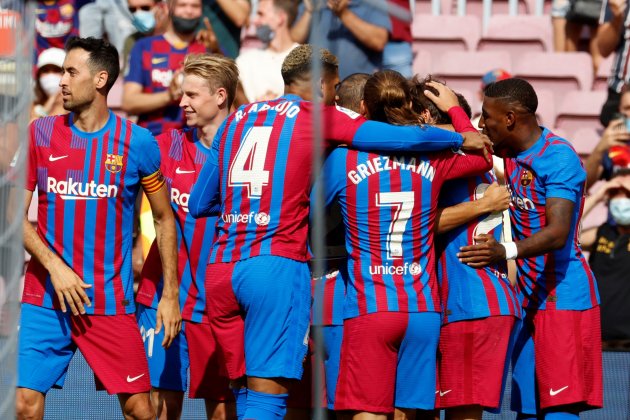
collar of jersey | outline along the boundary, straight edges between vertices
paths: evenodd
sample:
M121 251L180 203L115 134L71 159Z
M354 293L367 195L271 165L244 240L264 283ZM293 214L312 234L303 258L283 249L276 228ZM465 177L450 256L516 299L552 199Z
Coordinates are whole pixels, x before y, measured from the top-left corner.
M109 130L111 125L115 118L114 113L110 110L108 110L109 114L108 120L102 128L95 132L86 132L82 131L75 126L73 119L74 113L70 113L68 119L69 117L69 124L73 133L81 137L88 138L94 138L99 137L108 130Z
M522 159L527 157L534 153L538 153L545 143L547 136L550 132L547 128L541 126L542 131L541 135L535 143L528 149L521 152L516 155L517 159Z

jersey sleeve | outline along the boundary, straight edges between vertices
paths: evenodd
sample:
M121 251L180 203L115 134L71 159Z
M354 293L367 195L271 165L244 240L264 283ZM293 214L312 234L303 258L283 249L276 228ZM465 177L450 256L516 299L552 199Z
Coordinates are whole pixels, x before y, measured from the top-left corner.
M445 179L449 180L457 178L463 178L475 175L480 175L492 169L492 160L488 160L484 156L476 154L466 154L460 151L457 152L447 151L441 154L442 157L446 166L446 174Z
M356 131L351 143L352 148L363 151L396 151L431 152L443 150L451 148L458 149L463 145L463 137L458 133L452 132L435 127L425 125L423 126L397 126L375 121L365 121Z
M220 127L215 137L207 159L191 191L188 205L189 213L195 218L205 217L218 214L220 210L220 189L219 156L219 148L227 120L227 118Z
M561 198L569 200L575 203L580 197L586 178L586 174L579 157L568 145L555 145L553 152L546 154L548 158L539 158L539 168L535 168L538 173L538 176L542 176L544 182L546 194L546 198Z
M147 85L144 79L144 74L142 64L143 52L145 43L143 39L139 39L133 46L129 55L129 60L124 79L125 82L134 82L139 84L143 86Z
M160 170L161 159L159 146L155 138L151 135L149 131L140 127L136 127L138 130L132 141L136 141L137 153L139 157L138 165L138 169L143 189L147 194L151 194L160 190L165 183L164 178Z
M37 159L35 143L35 137L36 133L35 122L30 124L29 130L30 134L29 138L28 147L27 165L26 172L26 181L25 188L30 191L35 191L37 184Z
M459 106L453 106L448 110L448 114L451 120L451 122L455 130L460 133L463 132L475 132L477 131L472 124L470 120L463 109Z
M343 189L345 185L345 181L344 170L346 166L346 158L348 152L346 148L337 148L327 157L322 167L321 172L311 192L311 204L314 204L317 199L317 195L321 192L326 207L332 204L338 195Z

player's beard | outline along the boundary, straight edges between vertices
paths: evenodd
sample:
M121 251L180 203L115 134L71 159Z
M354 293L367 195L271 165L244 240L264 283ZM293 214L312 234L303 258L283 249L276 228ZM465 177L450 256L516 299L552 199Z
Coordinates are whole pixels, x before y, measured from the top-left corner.
M92 102L93 102L93 98L82 97L76 98L71 94L70 99L63 101L63 108L68 111L76 113L79 113L85 109L89 108Z

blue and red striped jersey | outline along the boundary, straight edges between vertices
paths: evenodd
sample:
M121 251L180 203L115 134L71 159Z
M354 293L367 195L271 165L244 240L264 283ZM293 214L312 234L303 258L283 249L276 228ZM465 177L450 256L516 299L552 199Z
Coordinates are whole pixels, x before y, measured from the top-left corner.
M57 48L64 49L66 41L72 36L79 36L79 31L78 12L76 8L75 0L60 0L49 2L41 0L37 2L35 12L36 17L35 22L36 37L35 59L42 52L49 48Z
M575 205L573 213L565 216L571 220L571 228L567 242L563 248L537 257L517 259L518 283L521 291L524 295L523 306L527 308L572 310L582 310L591 308L599 304L599 296L595 278L583 254L579 244L579 227L582 211L586 174L579 156L568 141L555 135L545 128L541 136L533 146L512 158L505 158L505 175L512 194L510 214L514 239L518 241L529 237L541 230L546 224L545 206L548 198L560 198L572 201Z
M510 283L507 277L507 265L505 261L501 263L478 269L473 268L460 262L457 256L460 247L473 244L475 236L481 234L492 234L498 242L503 242L503 212L496 212L482 216L436 237L436 250L438 254L438 265L437 270L443 314L443 323L501 315L521 316L521 309L516 290ZM439 208L451 207L464 202L473 202L482 198L487 187L497 180L492 171L481 175L448 181L444 185L439 197Z
M404 312L436 312L441 311L435 269L436 264L433 240L439 192L445 180L479 174L490 169L491 164L482 155L467 156L453 151L425 154L385 155L338 148L329 155L323 167L323 187L327 206L335 200L340 204L346 231L346 248L349 255L347 268L348 278L344 311L345 318L383 311Z
M157 192L164 184L160 170L160 156L158 144L148 131L110 112L108 121L100 131L90 133L81 131L72 124L73 114L37 119L31 124L26 188L31 191L38 189L38 213L37 230L40 237L76 274L92 287L85 290L92 303L92 307L86 307L87 313L107 315L133 313L135 309L132 268L132 241L135 201L141 185L147 193ZM23 302L50 308L59 308L59 304L47 271L37 259L33 258L29 263L25 277Z
M214 234L216 217L196 219L189 214L188 203L191 189L210 151L198 138L194 128L180 130L172 130L157 137L162 157L161 169L169 189L170 200L176 219L178 255L178 279L180 283L179 296L183 320L208 323L205 307L205 271ZM137 296L137 302L156 309L163 287L162 264L155 240L151 247L144 264Z
M337 270L320 277L312 279L312 294L313 298L312 309L311 324L317 326L339 326L343 325L344 316L343 318L344 303L346 288L345 284L347 276L344 266Z
M133 82L142 85L144 93L153 93L162 92L167 90L176 71L182 68L186 55L194 53L202 53L206 52L205 46L198 42L193 42L181 49L175 47L165 39L163 35L140 38L132 48L124 78L125 82ZM156 136L172 129L179 129L184 127L183 112L176 102L152 112L139 115L138 120L139 125L148 129Z
M192 214L197 217L212 213L205 210L207 205L220 204L220 212L209 262L230 262L260 255L276 255L300 261L308 260L307 240L313 153L313 104L295 95L286 95L274 100L244 105L226 119L218 132L209 158L200 177L191 194L190 207ZM322 133L327 142L323 147L335 144L350 144L354 147L373 148L379 147L389 150L422 148L426 150L460 147L463 139L459 134L430 127L399 127L366 120L352 111L337 107L322 107Z

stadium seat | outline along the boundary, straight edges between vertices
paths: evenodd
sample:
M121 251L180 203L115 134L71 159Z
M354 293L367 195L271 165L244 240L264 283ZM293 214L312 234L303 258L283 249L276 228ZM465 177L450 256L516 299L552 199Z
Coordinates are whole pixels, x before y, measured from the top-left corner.
M448 51L433 61L432 72L436 77L446 81L454 90L468 90L474 92L479 91L481 83L481 77L488 71L495 68L502 68L509 72L512 72L512 66L510 58L510 54L506 51L488 51L478 52Z
M582 156L588 156L593 150L601 139L602 130L601 128L585 127L576 130L567 137L567 140L570 140L577 152Z
M417 0L415 3L415 14L433 14L432 7L432 1L428 0ZM439 15L451 14L453 0L438 0L440 5Z
M422 77L426 76L426 75L431 73L431 69L432 57L430 52L423 50L419 50L415 55L412 65L412 69L414 74L418 74Z
M615 54L611 54L603 60L598 67L593 84L593 90L608 90L608 77L610 76L612 67L613 61Z
M514 63L513 76L525 78L533 85L536 90L543 89L553 90L557 98L561 98L563 93L572 90L582 90L587 91L591 89L593 81L593 71L591 58L589 54L584 52L565 52L561 53L551 52L529 52L521 55Z
M481 35L481 24L480 19L476 16L458 16L444 15L438 16L415 13L412 25L413 47L414 51L425 50L430 52L433 57L437 57L447 51L474 51Z
M555 126L563 129L572 134L581 128L590 128L597 129L601 128L601 124L599 120L599 116L601 108L607 97L607 91L574 91L566 92L559 103L557 108Z
M466 5L465 14L468 15L483 16L483 0L465 0ZM491 3L491 14L509 14L509 2L506 0L493 0ZM520 15L524 15L529 13L533 13L533 11L529 11L529 6L526 0L518 0L518 8L517 13ZM452 4L452 14L457 14L458 2L454 0Z
M121 109L122 105L122 101L123 85L124 81L122 77L119 77L114 84L110 90L107 97L107 104L112 110L117 111Z
M538 99L538 107L536 113L539 123L544 126L549 128L554 127L556 116L556 111L555 96L553 91L546 89L540 89L536 91Z
M477 51L500 50L506 50L511 53L513 61L526 52L535 51L553 51L552 30L550 16L517 15L519 16L499 15L493 15L490 18L487 26L481 37L477 47Z

